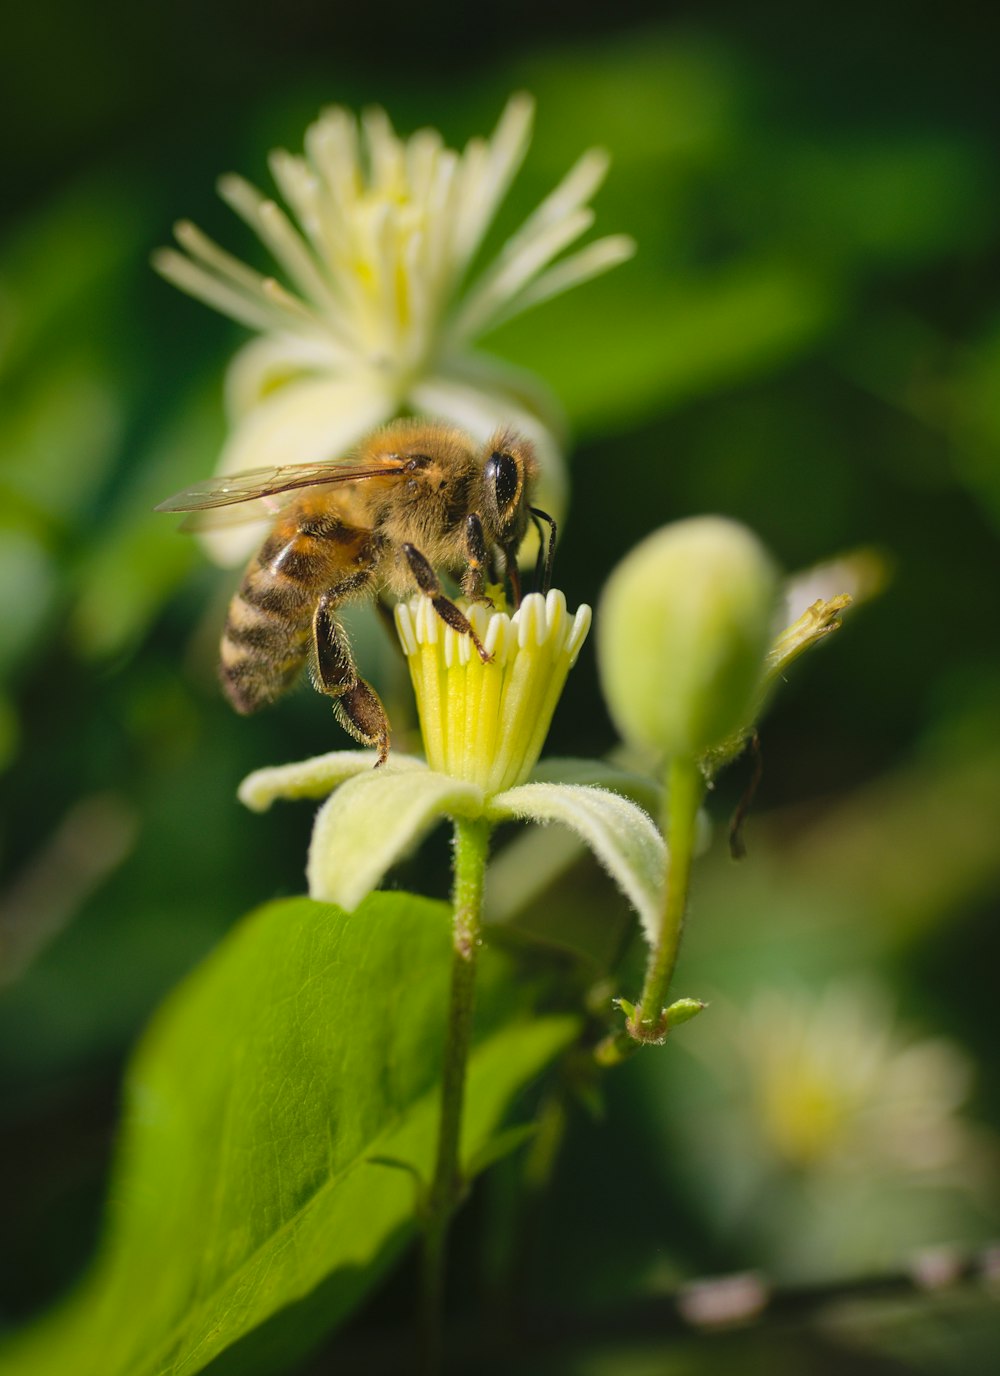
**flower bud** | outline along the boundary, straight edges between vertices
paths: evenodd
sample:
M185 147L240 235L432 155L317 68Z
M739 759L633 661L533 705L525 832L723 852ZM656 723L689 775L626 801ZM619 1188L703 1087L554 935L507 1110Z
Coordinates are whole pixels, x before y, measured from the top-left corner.
M604 692L612 717L625 740L672 757L698 758L749 723L757 701L778 592L777 572L768 553L749 529L722 517L700 517L675 523L654 533L627 555L608 580L598 612L598 658Z

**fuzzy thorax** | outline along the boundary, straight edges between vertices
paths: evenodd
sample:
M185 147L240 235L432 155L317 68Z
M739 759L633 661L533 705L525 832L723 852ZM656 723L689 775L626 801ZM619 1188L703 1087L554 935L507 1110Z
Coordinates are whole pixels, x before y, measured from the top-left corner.
M560 694L589 629L592 609L584 605L571 617L562 591L554 590L547 595L529 594L512 616L480 603L460 603L491 660L484 663L468 637L442 623L428 598L421 595L396 605L396 627L407 659L415 691L427 762L433 770L481 786L488 795L522 784L539 757Z

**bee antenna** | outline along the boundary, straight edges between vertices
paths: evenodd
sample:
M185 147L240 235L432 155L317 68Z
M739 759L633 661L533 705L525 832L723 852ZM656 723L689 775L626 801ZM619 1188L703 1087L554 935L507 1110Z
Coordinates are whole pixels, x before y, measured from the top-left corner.
M539 536L540 543L535 575L536 586L540 585L541 595L547 595L551 585L557 530L556 521L547 513L539 508L529 507L531 517ZM540 522L545 520L550 526L547 548Z

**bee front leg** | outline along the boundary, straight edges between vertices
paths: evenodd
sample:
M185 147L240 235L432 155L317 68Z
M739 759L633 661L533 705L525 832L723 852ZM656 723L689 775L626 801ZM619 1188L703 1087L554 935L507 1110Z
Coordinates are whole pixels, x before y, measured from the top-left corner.
M464 539L467 562L467 567L462 579L462 592L471 601L490 602L484 591L489 555L481 520L478 514L472 512L466 519Z
M469 636L483 662L488 664L493 658L485 649L466 616L443 592L441 583L426 557L412 544L404 543L402 548L420 592L430 598L435 611L442 620L458 632Z
M335 716L345 730L363 744L377 748L379 753L377 765L385 764L389 751L389 722L382 703L372 687L357 674L349 642L345 632L335 615L335 608L343 597L328 592L319 601L314 618L313 631L316 661L316 681L321 691L332 697Z

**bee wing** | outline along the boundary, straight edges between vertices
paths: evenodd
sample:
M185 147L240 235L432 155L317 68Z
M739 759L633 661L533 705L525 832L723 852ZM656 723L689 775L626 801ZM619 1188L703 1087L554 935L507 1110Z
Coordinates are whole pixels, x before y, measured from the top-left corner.
M234 504L188 511L178 528L182 534L195 534L232 528L262 522L273 522L280 513L293 502L298 494L296 489L257 498L246 498Z
M328 460L314 464L295 464L259 469L211 479L194 485L159 504L154 510L164 512L198 512L244 504L253 504L245 519L251 520L275 514L283 503L277 499L284 494L306 487L356 481L373 478L399 476L405 469L405 460L386 455L375 462L362 463L353 458Z

